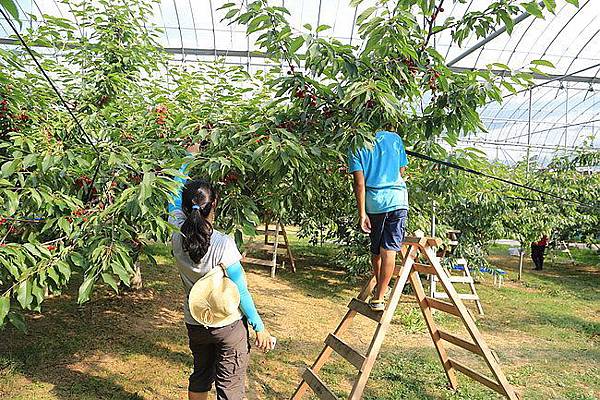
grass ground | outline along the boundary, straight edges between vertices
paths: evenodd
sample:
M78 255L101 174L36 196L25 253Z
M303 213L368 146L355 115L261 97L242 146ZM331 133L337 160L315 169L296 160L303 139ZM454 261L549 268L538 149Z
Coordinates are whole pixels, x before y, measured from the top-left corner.
M48 300L43 315L28 314L29 334L23 335L9 328L0 333L0 398L17 400L128 399L183 399L191 363L181 312L182 290L168 247L156 246L160 267L145 271L145 286L141 291L116 294L104 289L98 289L92 302L82 307L75 305L76 287L62 296ZM579 262L574 265L562 256L548 263L544 272L531 272L531 263L527 262L523 282L513 281L518 259L506 256L506 247L495 246L490 257L491 262L509 272L509 278L501 289L493 287L489 275L477 286L486 314L476 320L488 344L495 350L510 381L522 391L525 399L545 399L592 400L600 397L600 258L590 252L578 251L573 254ZM256 302L267 325L278 338L278 350L266 355L253 351L248 382L248 399L286 399L293 392L303 368L315 359L328 332L333 330L345 312L348 301L357 292L357 285L345 280L343 273L330 266L332 246L314 247L297 242L294 249L299 262L296 275L282 270L275 279L269 278L266 270L249 266L248 279ZM466 378L459 377L461 389L455 393L446 389L446 381L419 312L408 297L398 310L365 394L366 399L414 399L424 400L495 399L500 397ZM342 399L346 395L356 370L337 356L326 365L321 375ZM359 348L366 350L375 324L358 318L344 339ZM453 331L460 327L455 319L438 314L436 318L445 329Z

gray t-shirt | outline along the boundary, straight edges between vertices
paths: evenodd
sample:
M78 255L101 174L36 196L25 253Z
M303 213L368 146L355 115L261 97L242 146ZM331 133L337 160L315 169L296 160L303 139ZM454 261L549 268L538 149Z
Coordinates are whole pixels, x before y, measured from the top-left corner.
M188 324L199 325L197 321L191 316L188 303L188 299L190 291L196 281L200 279L220 263L229 266L241 260L242 257L233 238L213 229L210 245L206 254L198 264L194 263L189 256L183 249L181 233L175 232L172 237L173 251L185 291L184 312L185 322ZM182 226L186 218L184 213L180 210L176 210L172 212L169 222L179 228Z

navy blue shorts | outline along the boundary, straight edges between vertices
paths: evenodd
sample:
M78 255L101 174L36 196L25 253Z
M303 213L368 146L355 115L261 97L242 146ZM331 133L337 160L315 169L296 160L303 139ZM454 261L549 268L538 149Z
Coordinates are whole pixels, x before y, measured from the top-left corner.
M376 214L368 214L371 224L371 231L370 236L371 244L370 249L372 254L377 255L380 253L380 248L388 250L400 251L404 240L407 223L408 210L404 209L400 209L389 212Z

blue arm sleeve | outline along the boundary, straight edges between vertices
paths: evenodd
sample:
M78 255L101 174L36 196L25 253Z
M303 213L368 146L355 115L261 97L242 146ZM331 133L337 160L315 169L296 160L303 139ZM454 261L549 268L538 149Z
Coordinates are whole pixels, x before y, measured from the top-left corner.
M182 188L180 188L177 194L172 199L168 206L168 212L170 213L174 211L175 210L181 209L182 198ZM180 182L184 185L187 181L187 177L184 178L180 177L175 177L174 180L178 182ZM185 174L188 164L183 164L179 170L180 173Z
M256 332L260 332L264 330L264 325L256 309L255 305L247 287L244 271L240 262L239 261L227 267L227 276L237 285L240 295L240 308L242 312L247 318L249 323Z

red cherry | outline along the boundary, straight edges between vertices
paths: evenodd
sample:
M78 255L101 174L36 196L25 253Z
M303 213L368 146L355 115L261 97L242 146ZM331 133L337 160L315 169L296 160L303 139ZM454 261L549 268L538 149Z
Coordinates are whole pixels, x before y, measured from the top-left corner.
M57 249L57 246L51 245L47 245L46 247L49 251L53 251Z

